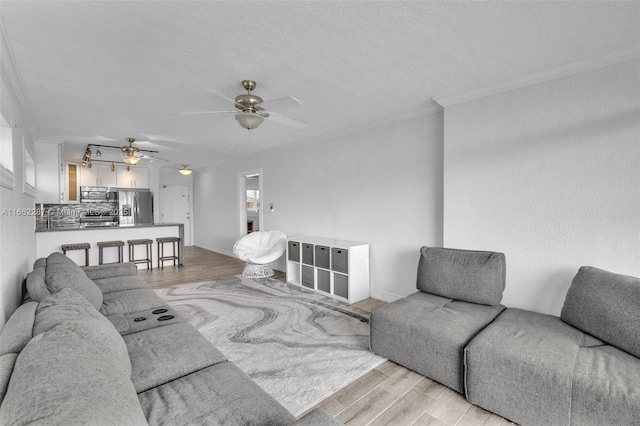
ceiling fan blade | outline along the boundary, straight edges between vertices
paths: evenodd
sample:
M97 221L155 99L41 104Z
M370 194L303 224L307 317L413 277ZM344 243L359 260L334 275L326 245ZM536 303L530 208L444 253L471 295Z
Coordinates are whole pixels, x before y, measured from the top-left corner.
M225 113L236 113L239 111L233 110L229 111L197 111L183 112L180 114L185 115L191 115L206 114Z
M260 108L269 110L276 109L284 109L286 108L303 106L301 101L294 97L290 96L279 98L265 101L258 105Z
M153 160L155 161L156 160L167 162L169 162L169 160L155 155L142 155L141 158Z
M275 113L270 111L268 116L262 115L268 120L300 129L306 127L307 123L292 119L283 115Z
M232 103L233 104L235 104L235 99L234 99L215 89L211 88L207 88L207 90L216 95Z

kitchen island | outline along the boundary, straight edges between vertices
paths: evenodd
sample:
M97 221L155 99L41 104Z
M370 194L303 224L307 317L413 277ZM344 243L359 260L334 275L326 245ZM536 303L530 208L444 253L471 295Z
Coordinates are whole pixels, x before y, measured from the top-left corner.
M90 243L89 258L89 265L98 265L98 253L97 242L104 241L120 240L125 242L124 253L124 262L129 261L127 240L138 239L152 239L152 264L155 269L158 265L158 258L156 238L161 237L179 237L179 264L184 266L184 225L180 223L159 223L153 224L128 225L101 227L84 227L77 224L69 226L36 229L36 252L37 258L46 257L51 253L56 251L60 252L62 244L85 243ZM105 248L103 252L104 263L118 262L118 250L114 248ZM85 261L84 250L67 251L67 256L82 266ZM139 245L134 247L136 259L145 257L145 245ZM171 254L170 244L166 244L164 250L165 256ZM138 264L138 268L145 268L144 264ZM168 261L164 263L169 266L172 262Z

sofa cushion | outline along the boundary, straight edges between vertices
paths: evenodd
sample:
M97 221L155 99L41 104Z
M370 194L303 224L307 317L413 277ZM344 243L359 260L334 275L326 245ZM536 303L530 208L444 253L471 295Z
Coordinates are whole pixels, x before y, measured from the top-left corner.
M65 288L70 288L86 298L96 309L100 309L103 301L102 293L93 281L89 279L79 266L62 253L55 252L47 257L47 264L45 272L45 280L47 287L52 294ZM32 294L34 300L39 301L42 299L35 299Z
M640 425L640 363L640 359L610 345L598 346L600 347L582 348L578 352L574 368L572 388L571 419L573 425Z
M34 301L39 301L45 298L51 294L51 292L48 288L45 281L45 267L37 267L26 276L26 285L27 291L30 297Z
M119 291L105 294L100 312L107 317L115 314L120 314L125 315L144 311L156 308L166 307L168 305L150 288L142 288L138 289Z
M0 356L9 353L19 353L26 345L32 337L32 333L35 317L36 308L38 304L37 302L27 302L19 307L9 319L4 326L0 335Z
M8 353L0 356L0 404L1 404L5 396L11 375L12 375L15 363L17 359L18 355L17 353Z
M490 306L458 301L422 292L417 292L407 297L385 305L373 311L370 318L371 332L370 342L372 351L378 354L435 380L459 392L463 392L463 350L467 343L481 330L494 320L504 308L502 305Z
M286 425L294 423L295 417L290 413L233 364L227 361L219 363L149 390L138 395L143 410L150 425L182 425L205 424L228 425Z
M124 263L113 263L98 265L86 266L80 267L90 279L94 280L105 278L124 276L133 275L137 275L137 268L134 262L128 262Z
M8 320L4 326L0 335L0 404L4 398L11 375L18 355L31 340L37 302L27 302L19 307Z
M490 305L499 305L502 299L502 294L505 287L505 257L503 253L425 247L421 247L421 255L418 266L417 287L421 291L468 302Z
M113 293L113 292L137 289L150 288L150 285L136 275L129 275L123 276L95 279L94 280L95 284L99 287L103 294Z
M131 374L131 366L126 345L119 333L111 323L102 315L82 296L71 289L67 288L51 295L39 303L36 310L33 328L33 335L36 336L55 327L72 331L77 330L86 341L101 349Z
M467 398L470 402L520 424L541 425L571 425L572 394L574 363L581 348L601 346L602 342L563 322L557 317L516 309L506 309L496 320L477 335L465 348L465 386Z
M211 344L197 329L185 322L157 327L123 337L128 349L132 367L131 379L135 387L137 393L139 393L220 362L226 361L226 357ZM152 317L146 321L153 321Z
M568 291L561 314L561 319L567 323L572 325L640 358L640 278L617 274L593 267L584 266L580 268Z
M63 321L33 338L25 347L17 358L4 401L0 407L0 424L26 424L35 423L51 425L95 424L106 425L141 425L146 423L129 376L129 369L104 346L105 341L98 337L101 331L91 326L92 322Z
M105 317L112 323L121 336L136 333L153 328L186 321L183 317L176 312L171 306L166 306L160 309L165 312L160 312L155 308L125 315L123 314L114 314ZM145 317L145 321L140 319ZM160 316L164 319L159 320ZM174 317L168 319L165 317Z

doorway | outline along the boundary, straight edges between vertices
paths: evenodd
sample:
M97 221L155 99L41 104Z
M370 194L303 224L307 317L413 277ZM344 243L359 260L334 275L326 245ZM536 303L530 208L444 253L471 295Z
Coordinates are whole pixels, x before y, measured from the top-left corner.
M184 224L184 246L192 246L191 219L191 204L190 187L181 185L162 185L162 193L160 211L160 216L161 222L175 222Z
M264 228L262 202L263 196L263 182L262 169L255 169L238 173L238 226L239 238L249 233L261 230Z

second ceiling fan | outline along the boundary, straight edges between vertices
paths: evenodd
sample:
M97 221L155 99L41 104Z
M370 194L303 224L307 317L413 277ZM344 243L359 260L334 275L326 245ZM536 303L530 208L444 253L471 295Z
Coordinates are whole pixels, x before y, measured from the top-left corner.
M222 111L202 111L184 112L185 115L221 113L232 113L240 125L244 128L249 130L257 128L266 119L286 125L298 128L306 127L306 123L296 120L290 118L272 111L273 108L283 108L295 106L302 106L302 103L297 99L291 96L265 101L260 97L252 93L256 86L256 82L252 80L242 80L242 86L248 92L237 96L233 99L214 89L208 89L213 93L220 97L233 103L235 108L234 110Z

